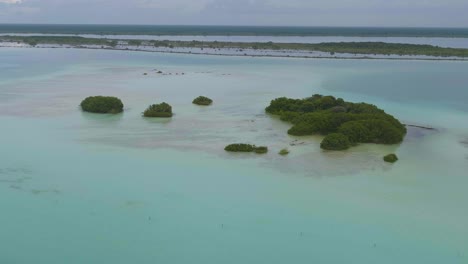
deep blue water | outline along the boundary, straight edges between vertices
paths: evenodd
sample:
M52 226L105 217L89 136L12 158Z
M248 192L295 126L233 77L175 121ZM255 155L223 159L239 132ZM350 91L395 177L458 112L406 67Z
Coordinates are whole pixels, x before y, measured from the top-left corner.
M337 36L360 37L427 37L468 38L468 28L398 28L366 27L290 27L268 26L193 26L171 25L80 25L36 24L0 24L0 33L36 33L59 34L92 34L115 35L220 35L224 36L228 35L243 36Z

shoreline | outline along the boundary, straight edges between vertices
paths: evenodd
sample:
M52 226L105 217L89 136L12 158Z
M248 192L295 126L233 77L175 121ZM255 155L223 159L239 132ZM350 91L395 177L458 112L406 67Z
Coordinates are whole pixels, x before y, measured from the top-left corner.
M468 48L447 48L425 44L413 44L378 42L332 42L310 43L256 42L212 41L162 40L120 39L111 39L56 36L58 37L42 36L0 36L0 47L30 47L53 48L84 48L138 51L189 54L217 55L230 56L275 57L310 58L349 59L396 59L419 60L451 60L464 61L468 60Z
M422 57L414 56L390 55L365 55L361 54L358 56L349 56L350 54L320 55L299 55L296 53L285 51L281 52L287 55L275 54L268 54L268 51L264 51L265 54L252 53L252 54L245 53L245 50L241 52L233 52L229 53L227 48L225 53L220 50L216 53L189 51L184 51L183 48L174 48L171 50L155 50L140 48L118 47L113 48L109 47L79 46L53 45L36 46L14 45L1 45L5 43L0 42L0 48L13 48L36 49L73 49L119 51L142 52L154 53L171 54L216 56L233 57L273 58L307 59L324 59L347 60L381 60L414 61L447 61L468 62L468 58L456 57L442 57L426 56ZM308 52L306 51L298 51L301 52Z

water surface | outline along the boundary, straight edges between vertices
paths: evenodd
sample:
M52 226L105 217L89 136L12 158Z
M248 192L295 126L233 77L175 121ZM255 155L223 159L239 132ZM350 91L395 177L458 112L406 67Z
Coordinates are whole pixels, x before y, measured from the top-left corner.
M468 212L465 208L468 164L468 130L466 101L468 94L468 62L450 62L369 60L317 60L199 56L94 50L0 48L0 189L1 263L466 263L468 259ZM333 94L354 101L364 101L377 104L406 123L435 127L436 132L411 128L404 143L397 146L362 145L345 152L324 152L319 149L320 137L297 138L286 135L289 125L265 114L263 109L271 99L281 96L305 97L315 93ZM97 94L118 96L125 102L125 113L118 115L98 115L82 113L77 106L84 97ZM147 105L163 101L170 102L176 115L170 120L153 120L141 118L141 113ZM236 142L244 142L270 146L270 152L264 156L224 153L224 145ZM191 104L192 98L205 94L216 101L212 107L199 107ZM382 155L396 152L401 160L395 165L383 164ZM284 158L276 153L286 146L292 153ZM166 75L155 74L155 70L162 70Z

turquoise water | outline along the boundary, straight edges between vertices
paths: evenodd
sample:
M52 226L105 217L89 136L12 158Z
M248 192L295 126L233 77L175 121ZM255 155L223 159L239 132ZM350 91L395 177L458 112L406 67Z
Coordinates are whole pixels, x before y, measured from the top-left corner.
M468 212L466 208L468 176L468 130L466 101L468 94L468 63L457 62L371 60L317 60L199 56L92 50L40 49L12 49L0 49L0 247L0 263L468 263ZM289 125L265 115L263 110L270 100L278 96L305 97L315 93L333 94L354 101L367 101L377 104L407 123L435 127L436 131L411 128L404 143L398 146L362 145L345 152L324 152L319 149L320 137L294 138L286 134ZM83 114L78 106L83 97L99 94L119 96L125 102L125 112L119 116ZM223 146L234 141L269 145L270 153L264 156L224 153ZM140 117L146 105L162 101L170 102L176 115L170 120L150 120ZM215 104L207 108L191 105L192 98L205 94L215 100ZM382 155L395 151L401 159L396 165L383 164ZM292 153L284 158L276 153L286 146ZM154 73L155 68L171 74L162 76Z

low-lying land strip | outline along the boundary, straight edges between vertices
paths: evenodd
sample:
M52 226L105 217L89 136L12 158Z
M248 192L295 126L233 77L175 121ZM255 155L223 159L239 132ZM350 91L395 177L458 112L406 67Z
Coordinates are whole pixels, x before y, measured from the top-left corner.
M270 51L270 54L278 54L278 52L284 52L284 56L288 56L289 53L301 52L305 53L316 52L326 53L331 57L338 57L342 54L360 55L367 56L379 55L410 56L426 56L432 58L468 58L468 49L456 48L449 48L427 45L390 43L380 42L333 42L313 44L301 43L278 43L268 42L264 43L258 42L224 42L214 41L210 42L194 41L149 40L129 40L97 38L88 38L76 36L0 36L0 43L13 43L31 46L32 47L43 45L56 45L83 48L123 49L149 51L167 51L182 52L181 49L215 50L222 51L220 50L234 49L238 54L253 55L246 51ZM228 55L237 55L235 54L225 54Z

